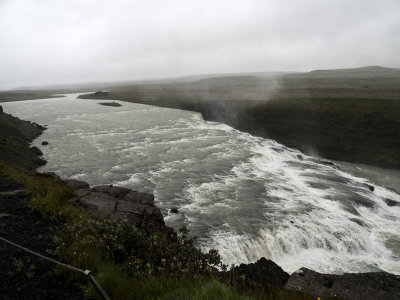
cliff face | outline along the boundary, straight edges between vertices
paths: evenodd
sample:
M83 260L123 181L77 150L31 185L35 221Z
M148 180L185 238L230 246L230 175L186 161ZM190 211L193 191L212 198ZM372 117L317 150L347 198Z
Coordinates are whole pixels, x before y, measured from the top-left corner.
M43 132L46 128L37 124L19 119L3 112L3 110L0 105L0 159L7 162L11 162L15 165L21 168L29 171L33 171L38 167L45 164L45 161L38 156L42 154L38 148L29 146L31 142Z
M291 99L266 102L247 103L234 101L225 102L211 101L195 108L202 113L205 119L226 123L238 129L256 135L274 139L287 146L296 148L307 154L317 154L325 158L358 163L363 163L387 168L400 169L400 158L398 154L400 143L400 119L397 112L400 112L400 102L392 100L348 99Z

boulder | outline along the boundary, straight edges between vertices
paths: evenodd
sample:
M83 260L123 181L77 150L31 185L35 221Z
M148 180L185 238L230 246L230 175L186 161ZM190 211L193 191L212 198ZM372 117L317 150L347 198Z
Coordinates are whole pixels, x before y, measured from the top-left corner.
M373 192L375 189L375 187L371 185L367 184L365 184L363 185L369 189L369 190Z
M34 146L30 148L32 151L34 153L39 156L43 155L43 154L40 149L35 146Z
M50 144L46 141L44 141L40 144L43 145L47 145Z
M0 108L0 113L3 113L3 109L1 105Z
M109 185L97 186L90 189L88 184L84 182L76 180L66 180L65 183L75 189L75 197L70 200L70 203L84 207L88 211L101 218L116 220L126 218L131 225L138 225L144 222L151 223L152 228L163 226L165 225L160 209L154 205L154 199L153 195L130 190L126 188Z
M64 180L64 182L67 186L71 187L75 190L83 189L87 189L89 188L89 184L86 182L73 179L68 179L70 180Z
M172 213L177 214L179 212L178 209L179 208L174 208L176 207L170 209L171 214Z
M400 276L384 272L364 273L346 273L342 275L322 274L305 268L301 268L292 274L285 285L286 289L306 292L317 298L332 297L337 297L341 299L392 299L400 299Z
M283 271L281 267L274 263L274 262L263 257L258 260L257 262L248 264L242 264L238 266L233 268L228 272L227 271L225 277L229 274L231 283L235 284L242 288L259 289L273 289L277 288L279 289L283 288L289 277L289 274Z

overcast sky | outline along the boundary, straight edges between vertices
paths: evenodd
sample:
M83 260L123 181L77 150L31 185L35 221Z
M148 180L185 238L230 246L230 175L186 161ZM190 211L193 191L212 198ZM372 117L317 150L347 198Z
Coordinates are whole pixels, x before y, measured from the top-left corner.
M64 0L0 0L0 89L7 89L22 85L146 79L211 73L274 71L306 71L314 69L341 68L374 65L400 68L400 0L167 0Z

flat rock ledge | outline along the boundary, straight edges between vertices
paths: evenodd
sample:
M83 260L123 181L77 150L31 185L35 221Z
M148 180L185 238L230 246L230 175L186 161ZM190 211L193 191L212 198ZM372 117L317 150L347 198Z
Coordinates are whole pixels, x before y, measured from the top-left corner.
M134 191L127 188L119 187L111 185L96 186L91 188L88 183L76 180L63 180L66 185L72 187L75 191L75 197L69 200L71 204L83 207L87 211L102 219L119 220L125 218L129 224L142 227L148 232L160 231L166 233L168 237L176 239L176 234L173 229L165 225L162 213L159 208L154 205L154 196L151 194Z
M346 273L342 275L322 274L305 268L301 268L292 274L285 285L286 289L302 291L306 292L316 297L324 298L327 297L337 297L341 299L378 299L383 300L400 299L400 276L384 272L362 273Z

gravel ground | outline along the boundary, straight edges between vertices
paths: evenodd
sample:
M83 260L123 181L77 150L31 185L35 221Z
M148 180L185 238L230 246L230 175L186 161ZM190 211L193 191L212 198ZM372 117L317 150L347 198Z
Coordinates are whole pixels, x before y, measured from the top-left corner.
M84 299L80 290L75 286L69 283L65 283L64 279L56 276L53 272L54 265L10 245L0 240L0 299ZM47 250L52 249L52 231L56 229L60 225L54 222L44 219L39 214L31 213L29 205L31 198L24 193L24 186L17 184L6 179L4 175L0 175L0 236L15 243L44 255L50 256Z

